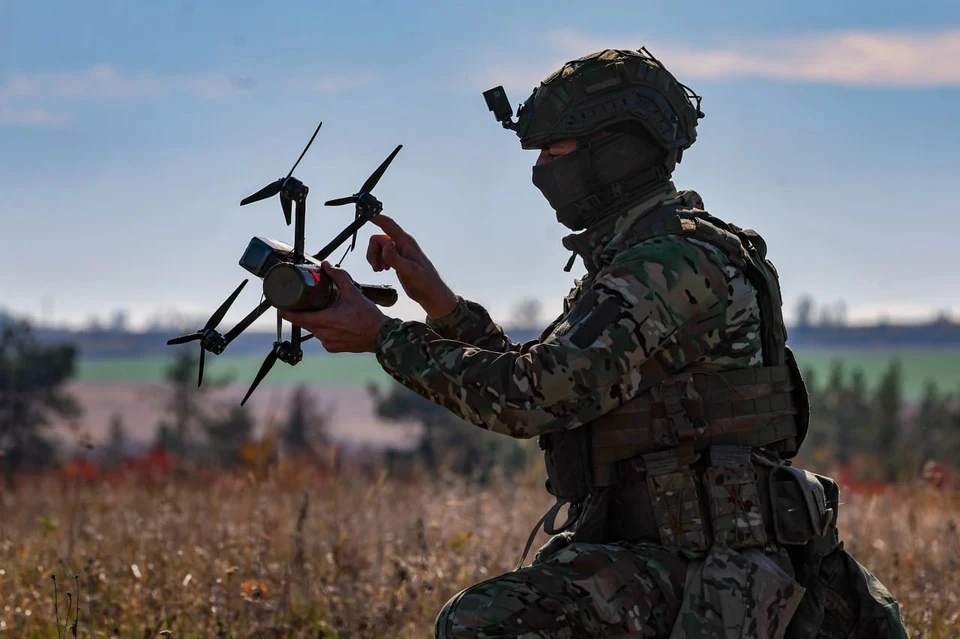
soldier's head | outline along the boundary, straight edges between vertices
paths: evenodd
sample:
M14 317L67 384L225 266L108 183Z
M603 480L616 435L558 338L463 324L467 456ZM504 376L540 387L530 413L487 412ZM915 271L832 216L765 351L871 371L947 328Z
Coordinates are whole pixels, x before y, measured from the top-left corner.
M699 97L679 81L644 48L637 51L610 49L590 54L567 63L543 80L517 112L516 132L524 149L539 150L540 154L533 170L533 181L557 213L558 221L574 230L580 230L609 213L665 185L683 154L696 140L696 125L702 114Z

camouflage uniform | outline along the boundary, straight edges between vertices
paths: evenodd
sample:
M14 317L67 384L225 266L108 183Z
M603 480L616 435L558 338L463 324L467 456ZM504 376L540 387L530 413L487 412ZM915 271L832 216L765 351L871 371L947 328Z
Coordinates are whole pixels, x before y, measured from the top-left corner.
M643 170L642 180L620 175L607 179L634 187L626 198L618 186L609 197L572 207L559 192L551 201L561 222L579 231L564 238L564 246L583 259L587 272L566 297L563 313L534 341L513 344L480 305L462 298L450 316L424 323L390 319L378 337L376 355L384 370L402 384L478 426L516 438L540 437L548 472L548 489L558 500L541 522L553 537L529 566L465 589L447 602L436 621L436 637L871 637L906 636L894 597L844 551L835 526L839 499L835 482L785 464L802 442L806 426L806 396L780 324L779 286L762 237L709 216L696 192L678 192L667 178L683 146L670 151L665 172ZM625 52L602 52L575 62L622 60ZM521 112L521 131L537 143L534 128ZM562 505L570 504L566 523L557 527L553 520ZM604 185L602 159L594 165Z

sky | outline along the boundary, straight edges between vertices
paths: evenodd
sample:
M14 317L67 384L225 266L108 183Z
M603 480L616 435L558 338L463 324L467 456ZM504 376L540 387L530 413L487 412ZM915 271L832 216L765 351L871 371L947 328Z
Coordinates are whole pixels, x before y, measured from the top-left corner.
M295 175L309 186L306 241L313 253L352 220L352 209L323 207L322 201L352 194L398 143L404 146L375 191L388 213L416 237L454 292L485 305L496 320L508 323L518 302L532 297L542 303L544 323L555 317L582 264L565 273L564 228L530 180L536 152L521 150L515 134L500 127L484 104L482 91L502 83L515 109L539 81L565 62L597 49L647 47L682 81L703 96L699 136L673 175L678 187L697 190L712 214L762 233L781 278L786 318L792 318L800 296L811 295L819 307L845 305L847 321L927 319L942 311L960 317L958 168L960 163L960 6L955 1L873 2L568 2L529 0L521 3L355 0L351 2L56 2L0 0L0 308L39 321L77 327L124 311L132 328L179 313L203 322L247 275L237 262L254 235L293 242L276 198L240 208L239 200L288 172L319 121L324 125ZM377 228L367 225L343 265L358 282L397 285L394 273L373 273L363 257L367 239ZM251 281L221 326L229 327L260 301L259 281ZM421 320L423 311L404 297L387 314ZM270 312L256 326L276 326Z

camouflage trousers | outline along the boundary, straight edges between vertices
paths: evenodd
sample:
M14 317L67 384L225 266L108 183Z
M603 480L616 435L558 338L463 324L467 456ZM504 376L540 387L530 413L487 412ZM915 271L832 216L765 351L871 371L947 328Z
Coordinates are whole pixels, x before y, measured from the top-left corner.
M715 546L704 559L692 562L656 544L619 542L612 544L573 543L528 567L489 580L466 589L449 600L436 619L437 639L488 639L504 637L573 639L602 637L690 639L700 637L721 639L747 637L781 638L805 591L779 565L786 555L772 558L757 551L740 552Z

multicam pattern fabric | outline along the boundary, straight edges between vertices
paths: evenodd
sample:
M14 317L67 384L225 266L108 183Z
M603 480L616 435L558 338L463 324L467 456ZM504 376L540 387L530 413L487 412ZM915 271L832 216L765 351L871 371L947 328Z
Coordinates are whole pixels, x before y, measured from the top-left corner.
M704 483L707 493L711 523L710 527L714 534L714 543L725 546L736 547L763 547L768 541L763 520L760 499L758 492L756 471L750 466L720 466L707 468L704 472Z
M631 241L630 228L647 211L664 202L679 201L692 209L704 206L694 192L677 192L671 188L627 211L564 239L564 245L582 258L587 271L565 300L564 311L537 340L514 344L479 304L462 298L450 316L424 323L389 320L378 337L376 356L384 370L402 384L482 428L520 438L574 429L609 412L646 389L636 370L647 358L657 357L664 367L678 369L695 362L700 369L733 370L761 364L760 319L756 290L716 247L690 238L667 236L640 242ZM803 583L815 590L806 596L785 553L772 543L760 549L734 550L715 540L706 557L691 559L658 543L573 544L563 533L552 538L532 566L477 584L452 597L437 617L437 638L523 637L528 639L602 637L730 638L907 637L896 600L877 579L840 547L830 549L821 566L818 553ZM733 537L761 540L764 534L755 509L757 498L745 477L725 469L713 491L710 518L737 532ZM698 335L692 348L676 349L678 337L692 322L713 321L718 328ZM692 513L683 522L699 523Z
M543 561L465 589L447 603L436 619L436 637L440 639L487 639L507 637L570 639L605 637L668 637L672 639L738 639L742 637L781 638L804 592L774 561L758 551L739 552L717 547L701 561L689 563L655 544L570 544Z
M684 590L684 599L669 639L738 639L744 637L782 638L805 592L801 587L768 556L756 550L748 550L742 553L715 545L704 559L693 563L688 570Z
M485 639L506 637L583 639L598 637L667 637L680 610L687 563L658 545L621 543L604 545L575 543L568 545L540 563L481 583L464 590L447 603L436 619L436 637L444 639Z
M691 469L687 468L679 472L647 476L647 482L652 499L654 512L662 543L667 548L673 551L680 551L695 556L707 550L708 544L701 515L696 475Z
M724 331L714 330L698 338L707 364L719 368L751 366L759 361L759 312L754 288L720 251L705 243L677 236L660 237L634 245L623 241L624 219L637 219L645 211L678 196L675 190L566 239L565 244L582 257L588 272L568 297L567 311L538 340L514 345L480 305L462 299L453 317L429 324L390 319L378 337L376 356L384 370L402 384L478 426L521 439L581 426L612 410L646 388L636 369L642 362L655 355L676 370L690 363L684 359L690 348L676 349L677 333L690 323L713 319ZM620 242L625 245L621 249L603 251Z

